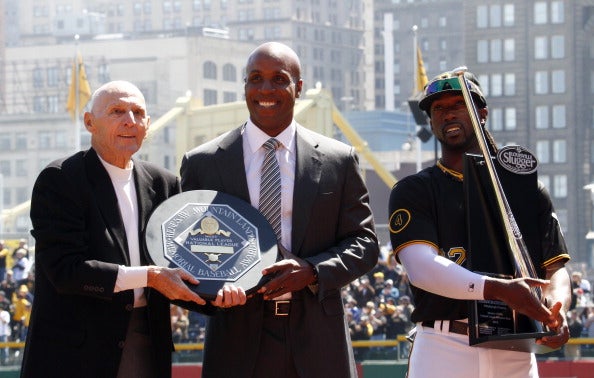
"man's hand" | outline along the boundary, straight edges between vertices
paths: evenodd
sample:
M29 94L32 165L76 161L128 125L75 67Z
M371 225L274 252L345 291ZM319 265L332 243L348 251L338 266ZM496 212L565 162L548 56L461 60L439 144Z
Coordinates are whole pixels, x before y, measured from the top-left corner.
M245 291L241 287L237 287L233 285L226 285L218 291L216 299L210 303L214 306L223 308L227 308L239 305L244 305L247 299Z
M192 291L188 287L183 281L187 281L191 284L196 285L200 282L181 268L174 268L176 269L154 266L149 266L147 274L147 286L155 289L171 300L178 300L194 302L200 305L204 305L207 302L197 294Z
M561 347L568 341L570 336L565 314L560 310L562 310L562 306L561 302L557 302L551 309L551 311L554 316L556 320L552 325L546 324L551 331L556 331L556 334L549 336L545 336L541 338L536 340L537 345L538 344L547 346L553 349L557 349Z
M263 269L262 274L272 276L271 280L257 291L263 295L265 300L269 300L289 292L298 291L311 284L315 283L316 279L314 269L306 260L299 258L287 251L284 251L285 259L281 260L270 266Z
M558 327L558 311L556 315L544 305L541 300L534 295L531 288L538 286L543 287L550 283L548 280L529 278L506 279L492 278L490 277L485 281L484 294L485 299L494 300L499 300L505 303L513 309L552 328Z

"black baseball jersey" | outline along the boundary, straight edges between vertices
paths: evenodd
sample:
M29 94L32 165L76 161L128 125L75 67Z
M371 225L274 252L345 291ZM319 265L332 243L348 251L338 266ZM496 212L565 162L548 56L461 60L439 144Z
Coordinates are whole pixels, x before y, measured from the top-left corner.
M437 248L440 254L459 265L466 267L468 246L467 226L465 217L463 183L460 179L436 166L432 166L399 181L392 190L389 202L389 225L391 242L395 255L406 246L417 243L429 244ZM542 249L538 261L533 261L534 267L544 267L556 261L564 261L569 259L565 243L548 194L543 186L539 184L538 189L539 226ZM414 296L415 309L412 315L412 321L464 319L468 317L468 301L448 298L428 292L411 285Z

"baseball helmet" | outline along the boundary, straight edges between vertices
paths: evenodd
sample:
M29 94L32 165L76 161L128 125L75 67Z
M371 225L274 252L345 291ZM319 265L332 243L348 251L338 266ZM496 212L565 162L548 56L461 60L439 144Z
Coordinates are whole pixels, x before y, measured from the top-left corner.
M457 75L453 71L449 71L440 74L431 79L425 87L423 91L423 95L419 102L419 108L423 110L429 114L431 103L444 93L462 94L460 83ZM487 104L479 83L475 75L467 71L463 73L468 84L469 89L476 105L480 108L484 108Z

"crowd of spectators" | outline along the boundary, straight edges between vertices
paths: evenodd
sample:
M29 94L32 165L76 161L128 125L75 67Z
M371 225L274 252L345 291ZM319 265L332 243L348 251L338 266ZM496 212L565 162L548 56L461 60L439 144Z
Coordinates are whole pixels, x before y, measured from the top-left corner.
M414 305L406 271L393 258L388 259L389 247L385 246L382 250L382 257L373 270L343 288L341 293L352 340L394 340L400 335L406 335L415 327L410 319ZM34 296L34 282L32 253L23 239L16 248L9 250L0 239L0 341L25 341L28 327L29 318ZM589 280L587 266L570 266L572 286L572 302L568 317L571 338L583 337L594 338L594 305L591 285ZM172 304L171 309L171 326L174 343L203 343L207 317ZM394 348L364 347L354 348L356 360L360 361L368 357L370 353L391 350L400 358L408 358L409 343L405 342ZM584 356L594 356L594 345L569 343L560 352L565 358L574 359ZM20 351L7 348L0 348L0 365L12 364Z
M572 294L572 300L568 317L568 321L571 338L579 338L581 337L594 338L594 305L591 284L587 277L587 270L583 266L577 268L571 272ZM576 344L568 343L564 348L564 357L568 359L577 359L583 356L594 357L594 345L590 344Z
M26 338L34 295L34 284L33 265L26 240L22 239L12 251L6 246L4 241L0 239L0 342L23 342ZM11 350L4 346L0 351L0 365L11 364L13 359L19 356L21 350Z

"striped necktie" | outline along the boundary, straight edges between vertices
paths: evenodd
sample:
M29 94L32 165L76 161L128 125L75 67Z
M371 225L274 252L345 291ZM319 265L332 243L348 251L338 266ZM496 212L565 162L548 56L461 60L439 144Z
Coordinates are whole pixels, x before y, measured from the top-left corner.
M261 180L260 191L259 210L269 222L273 229L279 242L281 241L281 180L279 164L276 158L276 151L281 145L279 141L274 138L270 138L264 143L265 155L261 171Z

